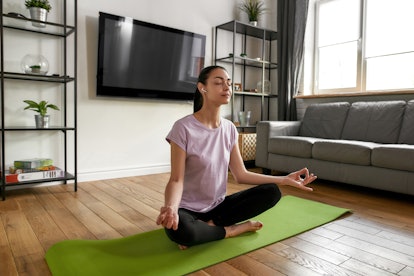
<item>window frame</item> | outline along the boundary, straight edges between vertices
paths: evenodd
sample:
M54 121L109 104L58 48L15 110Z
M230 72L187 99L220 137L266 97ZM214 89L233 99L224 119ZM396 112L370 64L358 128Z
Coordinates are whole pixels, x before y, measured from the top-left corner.
M314 84L313 88L314 94L344 94L348 93L365 91L365 63L363 57L364 45L362 45L365 40L364 38L365 32L365 0L359 0L361 6L360 11L360 15L359 37L357 41L357 55L356 86L347 88L337 88L319 89L319 57L320 47L318 43L319 39L319 17L320 5L329 2L333 2L337 0L320 0L315 2L315 26L314 49L314 59L315 63L314 68ZM337 44L344 44L352 41L347 41Z
M319 45L319 15L320 5L328 2L332 2L337 0L316 0L314 6L314 18L313 26L314 30L313 45L314 48L313 53L313 82L311 94L314 95L326 95L330 94L343 95L348 95L356 93L371 94L381 92L391 93L410 92L414 92L414 88L394 89L389 89L371 90L367 91L366 86L367 66L365 53L366 33L367 7L367 0L360 0L360 15L359 38L357 42L357 55L356 86L347 88L339 88L319 89L319 52L321 47ZM341 42L342 44L347 42Z

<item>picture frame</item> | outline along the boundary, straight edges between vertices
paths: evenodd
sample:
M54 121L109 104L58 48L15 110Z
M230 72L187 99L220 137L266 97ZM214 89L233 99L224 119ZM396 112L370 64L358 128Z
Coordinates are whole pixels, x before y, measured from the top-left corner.
M234 83L234 91L241 92L242 90L242 84L240 83Z

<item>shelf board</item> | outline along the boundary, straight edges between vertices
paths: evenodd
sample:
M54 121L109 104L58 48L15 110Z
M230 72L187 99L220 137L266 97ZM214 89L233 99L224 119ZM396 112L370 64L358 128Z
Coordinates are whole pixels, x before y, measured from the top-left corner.
M13 15L3 14L3 27L11 29L39 33L48 35L59 36L63 37L68 36L75 31L75 27L51 22L42 22L37 20L33 20L28 18L17 17ZM31 24L34 22L38 22L43 23L45 27L36 27Z
M73 127L55 126L51 126L47 128L37 128L33 126L13 126L11 127L5 127L1 130L6 131L54 131L58 130L63 131L73 131L76 129Z
M255 129L256 127L256 125L236 125L236 128L247 129L248 128Z
M14 183L7 183L6 182L5 187L18 186L31 184L44 183L62 181L75 180L75 176L73 174L66 172L64 177L54 178L41 179L35 180L25 181ZM0 182L2 182L1 180Z
M39 81L48 82L63 83L67 83L75 80L74 79L73 77L65 76L42 75L30 74L21 73L9 72L0 72L0 74L3 74L4 79L13 79L22 80Z
M263 93L255 92L239 91L234 91L233 94L236 95L242 95L249 96L262 97L262 96L271 98L276 97L278 97L278 95L274 94Z
M238 21L231 21L226 23L225 23L216 27L216 28L226 30L232 32L233 32L235 29L237 33L246 35L258 38L263 39L263 38L270 41L275 40L279 37L276 31L265 29L258 27L250 25L250 24Z
M220 62L231 63L235 60L235 64L238 65L243 65L253 67L262 68L263 63L267 67L264 69L277 69L278 67L277 63L272 62L264 60L262 60L258 58L240 57L236 56L232 57L233 56L227 56L229 57L225 57L216 59L216 61Z

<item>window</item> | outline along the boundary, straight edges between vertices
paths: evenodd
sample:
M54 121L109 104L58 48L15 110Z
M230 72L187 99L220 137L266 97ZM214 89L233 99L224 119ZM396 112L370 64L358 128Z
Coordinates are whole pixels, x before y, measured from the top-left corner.
M316 2L315 27L314 90L315 94L330 93L362 92L396 90L405 90L414 89L414 37L412 30L414 19L411 14L414 9L414 1L410 0L321 0Z

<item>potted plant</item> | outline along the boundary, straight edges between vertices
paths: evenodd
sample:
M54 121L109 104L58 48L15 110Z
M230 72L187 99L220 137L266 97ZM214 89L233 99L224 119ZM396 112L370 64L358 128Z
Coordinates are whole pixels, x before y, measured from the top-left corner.
M30 11L31 20L32 19L46 22L47 18L47 14L51 9L52 8L48 0L27 0L25 1L25 5ZM45 27L46 25L42 23L36 22L32 22L32 25L38 27Z
M257 23L259 18L266 10L266 8L264 8L264 2L257 0L246 0L240 4L239 8L248 15L249 21L251 25L257 26Z
M29 109L34 111L38 113L38 115L35 115L35 120L37 129L38 128L47 128L49 127L49 123L50 117L51 116L47 115L48 108L56 110L60 110L56 105L48 103L48 102L43 100L37 103L37 102L30 100L24 100L24 102L28 105L23 109L25 110Z
M36 74L40 73L41 66L39 65L32 65L31 67L30 65L31 73L36 73Z

